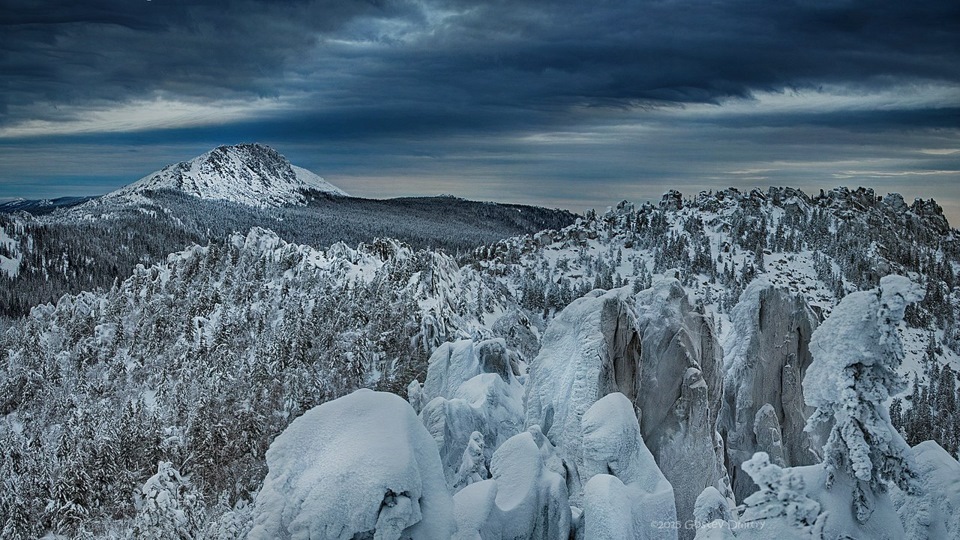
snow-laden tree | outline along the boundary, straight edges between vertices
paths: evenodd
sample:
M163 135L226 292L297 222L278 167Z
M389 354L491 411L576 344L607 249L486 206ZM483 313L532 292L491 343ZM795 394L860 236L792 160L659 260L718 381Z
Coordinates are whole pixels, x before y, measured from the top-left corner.
M817 408L806 426L812 433L829 426L829 435L824 446L824 464L829 489L837 475L848 475L854 484L853 507L856 519L861 523L867 522L872 512L868 495L885 493L887 480L894 482L905 491L912 491L915 474L911 466L908 445L892 425L888 412L889 398L904 389L904 383L897 371L905 356L897 329L908 304L922 299L922 289L905 277L892 275L881 279L879 288L852 293L845 297L812 336L811 349L814 360L807 372L803 384L806 404Z
M188 478L183 477L169 462L161 461L158 465L157 473L146 481L138 494L137 505L138 509L132 533L135 537L145 539L168 540L191 540L200 536L204 519L203 501Z
M821 513L821 504L805 495L805 485L802 475L794 468L783 468L771 462L767 452L756 452L752 458L741 465L760 489L745 499L746 508L741 520L748 523L755 521L782 518L793 527L805 533L816 534L822 527L825 515Z

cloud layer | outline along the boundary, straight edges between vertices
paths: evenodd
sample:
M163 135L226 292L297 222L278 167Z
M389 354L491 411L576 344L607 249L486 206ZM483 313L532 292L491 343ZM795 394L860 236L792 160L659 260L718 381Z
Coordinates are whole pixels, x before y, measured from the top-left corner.
M957 180L960 112L960 9L956 1L682 0L603 2L519 0L482 2L438 1L165 1L94 0L84 3L26 1L0 10L0 195L17 195L14 182L42 185L42 179L67 179L55 160L30 172L4 157L83 147L103 157L125 155L145 175L172 145L186 153L214 144L258 140L291 149L324 173L389 193L395 185L375 182L390 177L429 190L427 178L445 178L435 186L472 195L478 182L499 185L512 176L526 178L520 192L549 185L576 195L584 183L657 186L669 182L711 185L727 177L801 185L819 182L867 183L914 173L928 181ZM751 169L777 174L728 175L718 171ZM878 155L909 156L876 161ZM97 177L96 166L80 176Z

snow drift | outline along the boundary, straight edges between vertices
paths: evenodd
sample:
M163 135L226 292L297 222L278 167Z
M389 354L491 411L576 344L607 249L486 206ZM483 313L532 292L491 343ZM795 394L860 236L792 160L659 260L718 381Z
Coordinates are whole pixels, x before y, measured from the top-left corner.
M410 538L429 540L447 540L453 532L452 501L446 487L436 445L407 403L399 396L364 389L312 409L294 421L273 443L266 454L269 472L257 497L254 512L254 527L248 539L348 539L368 535L379 540Z

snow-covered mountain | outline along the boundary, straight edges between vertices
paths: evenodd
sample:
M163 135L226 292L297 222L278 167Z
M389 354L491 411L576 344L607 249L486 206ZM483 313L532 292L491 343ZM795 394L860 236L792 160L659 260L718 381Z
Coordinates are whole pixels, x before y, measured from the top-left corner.
M335 531L335 537L560 539L837 537L938 538L957 533L960 496L942 480L956 477L960 432L956 371L960 366L960 239L934 203L841 188L812 197L791 188L703 193L689 199L673 191L654 204L620 204L602 213L589 212L567 226L496 241L457 256L383 239L354 246L309 247L262 228L223 236L139 268L107 290L68 295L13 324L0 339L0 477L11 478L0 498L6 529L28 537L44 534L232 538L294 538L297 530ZM908 462L915 457L918 488L907 487ZM141 220L166 224L162 209ZM5 227L9 239L23 238L23 228ZM409 400L362 391L360 387L400 394Z
M134 195L145 191L166 189L175 190L204 199L228 201L256 207L263 207L306 204L309 191L347 197L347 193L310 171L293 165L283 156L270 147L257 143L228 146L220 146L193 159L168 166L105 196L109 198Z

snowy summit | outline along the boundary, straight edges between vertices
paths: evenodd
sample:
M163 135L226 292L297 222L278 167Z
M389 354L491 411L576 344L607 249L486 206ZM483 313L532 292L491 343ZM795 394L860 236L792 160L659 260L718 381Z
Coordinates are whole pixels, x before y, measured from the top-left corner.
M177 190L204 199L225 200L256 207L298 205L306 203L306 193L312 191L347 197L346 192L327 182L321 177L308 170L292 165L285 157L266 145L255 143L230 146L220 146L191 160L168 166L106 196L110 197L137 194L145 191L166 189Z

